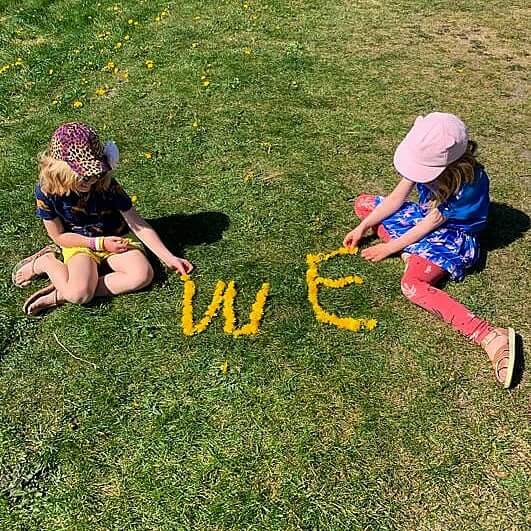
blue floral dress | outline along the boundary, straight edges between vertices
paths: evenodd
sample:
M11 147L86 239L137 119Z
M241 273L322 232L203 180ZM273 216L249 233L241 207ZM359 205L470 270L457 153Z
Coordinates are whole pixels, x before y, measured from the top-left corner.
M415 243L404 248L404 252L420 256L446 270L452 280L462 280L466 270L475 265L480 255L478 235L486 227L489 207L489 178L483 167L477 164L475 172L475 180L471 183L463 185L453 196L437 207L446 220L443 225ZM430 190L426 185L417 184L419 203L406 201L397 212L382 221L383 225L393 239L399 238L423 219L432 208L429 204L430 198ZM384 198L377 195L376 205L380 204Z

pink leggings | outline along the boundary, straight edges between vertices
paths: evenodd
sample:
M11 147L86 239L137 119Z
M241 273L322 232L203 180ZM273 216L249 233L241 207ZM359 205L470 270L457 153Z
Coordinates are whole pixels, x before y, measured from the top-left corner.
M479 344L483 339L494 327L488 322L477 317L467 308L451 297L445 292L434 286L447 275L446 271L437 265L417 255L410 255L401 282L402 292L410 301L434 314L452 326L452 328ZM375 195L362 194L355 200L354 207L355 214L361 219L367 217L375 208ZM378 237L386 243L392 238L381 223L376 229Z

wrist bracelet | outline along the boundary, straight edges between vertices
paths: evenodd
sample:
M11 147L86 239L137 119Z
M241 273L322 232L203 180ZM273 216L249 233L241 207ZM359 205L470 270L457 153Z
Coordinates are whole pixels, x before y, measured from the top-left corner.
M95 242L96 250L102 252L100 251L105 251L104 238L105 237L97 237Z

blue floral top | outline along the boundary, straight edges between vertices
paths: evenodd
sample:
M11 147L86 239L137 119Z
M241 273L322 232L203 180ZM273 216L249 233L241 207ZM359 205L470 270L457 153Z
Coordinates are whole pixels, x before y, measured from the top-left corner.
M129 231L128 227L120 212L129 210L132 206L131 199L116 180L112 179L109 188L104 192L71 193L67 195L46 195L38 183L35 188L36 206L36 215L43 220L51 220L59 217L66 231L90 237L103 236L122 236Z
M464 184L453 196L437 207L447 220L441 226L417 242L404 248L405 252L421 256L446 270L453 280L462 280L466 271L477 263L480 253L478 233L486 227L490 201L489 196L489 178L483 167L477 164L475 171L475 178L472 183ZM430 211L430 190L426 185L418 184L419 203L407 201L396 212L381 222L393 239L398 238L407 232L424 218ZM381 203L384 198L377 195L376 204Z

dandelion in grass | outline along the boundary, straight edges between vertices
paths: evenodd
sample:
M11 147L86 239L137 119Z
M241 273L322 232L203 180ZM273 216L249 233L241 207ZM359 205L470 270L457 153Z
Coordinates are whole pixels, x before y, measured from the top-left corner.
M155 65L154 61L152 60L146 60L145 63L146 68L149 69L153 69Z
M210 85L210 81L207 79L206 79L202 81L202 83L204 87L208 87Z
M148 159L148 160L153 158L153 156L152 152L145 152L144 155L145 158Z
M244 54L247 55L251 55L252 51L250 47L245 47L243 50Z
M134 206L138 201L138 199L137 195L133 194L131 197L131 201Z
M229 367L228 362L229 361L225 360L220 364L219 368L220 372L224 375L226 375L228 372Z
M79 109L79 108L83 107L83 102L78 99L77 99L73 101L72 105L75 109Z
M192 124L193 129L194 128L198 128L199 127L199 123L196 119Z
M193 43L192 43L191 47L195 49L196 48L199 46L199 43L195 42Z
M95 91L96 96L105 96L107 93L107 89L104 87L98 87Z
M123 47L123 43L121 42L117 42L114 47L115 49L119 49Z

